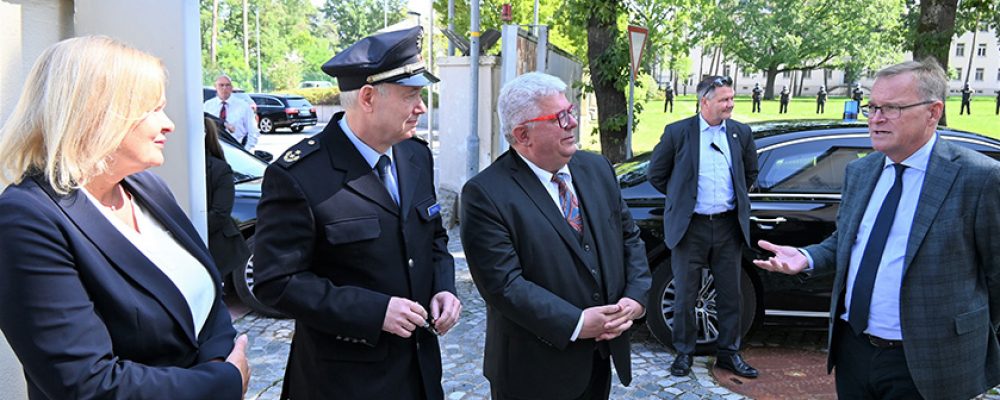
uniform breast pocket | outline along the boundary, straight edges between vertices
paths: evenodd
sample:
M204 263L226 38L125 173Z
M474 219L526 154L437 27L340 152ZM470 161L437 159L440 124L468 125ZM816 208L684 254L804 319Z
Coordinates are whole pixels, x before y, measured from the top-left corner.
M325 224L325 231L327 240L331 245L336 245L375 239L379 237L381 232L379 221L377 215L371 215L369 216L358 216L341 219Z

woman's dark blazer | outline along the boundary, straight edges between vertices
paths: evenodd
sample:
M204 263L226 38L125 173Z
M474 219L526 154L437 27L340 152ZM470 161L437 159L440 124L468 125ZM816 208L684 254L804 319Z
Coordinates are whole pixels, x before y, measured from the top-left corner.
M244 266L250 255L250 251L237 226L230 215L233 207L235 191L232 170L225 160L206 154L206 172L208 216L208 242L211 255L222 277L226 277L236 268Z
M123 183L150 215L159 221L183 247L207 268L216 288L215 304L200 334L196 338L189 306L175 285L108 221L79 189L64 196L57 195L43 178L35 175L7 188L0 197L0 327L23 366L30 399L239 399L243 383L237 367L223 361L232 349L235 332L221 297L220 280L204 244L162 180L147 171L127 177Z

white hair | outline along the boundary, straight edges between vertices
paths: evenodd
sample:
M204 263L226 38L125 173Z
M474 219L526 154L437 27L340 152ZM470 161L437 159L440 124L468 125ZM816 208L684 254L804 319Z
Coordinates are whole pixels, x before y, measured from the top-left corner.
M354 90L340 93L339 98L340 104L345 110L354 108L357 103L358 97L361 88ZM376 92L381 96L386 96L389 92L388 87L382 84L372 86L376 89Z
M500 121L500 129L510 143L514 143L513 128L524 121L537 117L539 99L545 97L563 93L568 86L560 79L551 75L535 72L531 72L517 77L504 85L500 92L497 107L497 111Z

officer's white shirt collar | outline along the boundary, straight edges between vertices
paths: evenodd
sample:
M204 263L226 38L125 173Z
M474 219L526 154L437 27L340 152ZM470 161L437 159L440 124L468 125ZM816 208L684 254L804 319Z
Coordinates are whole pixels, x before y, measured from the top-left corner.
M371 168L374 168L382 154L378 152L359 139L353 131L352 131L347 123L347 119L346 116L337 121L342 130L350 141L354 145ZM390 165L395 166L393 155L392 146L383 154L388 156L390 160Z

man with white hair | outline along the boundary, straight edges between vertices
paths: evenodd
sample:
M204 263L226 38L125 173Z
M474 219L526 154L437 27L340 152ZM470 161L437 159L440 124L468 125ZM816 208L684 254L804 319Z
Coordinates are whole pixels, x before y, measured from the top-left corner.
M567 85L555 76L530 72L511 81L501 89L498 106L501 128L512 148L464 186L461 198L461 235L471 274L487 305L488 321L483 373L490 380L493 399L607 399L611 389L610 357L624 386L631 382L630 345L625 331L645 312L644 304L651 280L639 231L621 195L611 163L601 156L577 150L574 130L577 126L576 109L563 94Z
M255 114L250 104L238 98L232 96L234 89L230 77L226 75L220 75L216 78L215 87L218 95L203 102L203 111L219 118L223 123L227 132L243 145L247 150L251 150L256 146L260 134L256 122Z

